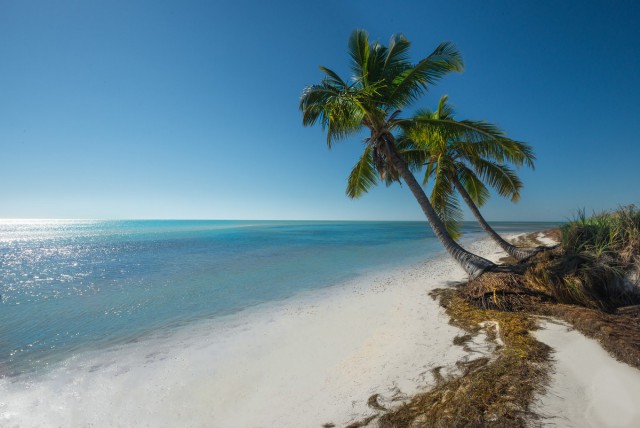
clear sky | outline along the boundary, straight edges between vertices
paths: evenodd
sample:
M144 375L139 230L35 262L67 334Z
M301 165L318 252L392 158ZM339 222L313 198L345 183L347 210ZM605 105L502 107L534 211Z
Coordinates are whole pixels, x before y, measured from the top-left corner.
M0 218L197 218L220 219L423 219L421 211L406 187L379 188L355 201L344 195L347 176L363 146L357 137L327 151L321 128L302 128L298 102L303 87L321 80L320 64L348 75L347 39L354 28L364 28L385 44L393 33L403 33L412 43L412 55L416 61L429 54L440 41L453 41L465 57L466 71L447 77L415 106L435 107L439 96L448 93L460 119L486 119L500 125L513 138L533 144L538 158L536 171L521 171L525 187L519 204L493 197L484 210L489 220L564 220L583 207L589 211L615 207L619 204L640 203L640 2L634 1L323 1L44 1L0 0Z

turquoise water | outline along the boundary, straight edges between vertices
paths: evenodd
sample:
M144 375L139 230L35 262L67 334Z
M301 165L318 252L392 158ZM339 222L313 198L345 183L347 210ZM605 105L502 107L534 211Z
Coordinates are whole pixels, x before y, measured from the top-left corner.
M285 299L303 291L335 285L365 273L416 262L440 253L443 249L424 222L318 222L296 221L139 221L39 220L39 221L0 221L0 377L38 372L77 353L137 340L149 333L177 328L203 319L220 317L261 303ZM495 223L498 232L543 230L554 225L549 223ZM480 234L475 222L463 226L468 239Z

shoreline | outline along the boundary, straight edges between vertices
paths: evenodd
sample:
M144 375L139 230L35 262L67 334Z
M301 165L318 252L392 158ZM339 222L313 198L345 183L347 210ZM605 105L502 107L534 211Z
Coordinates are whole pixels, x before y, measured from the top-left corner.
M366 402L372 394L380 394L380 400L390 402L418 392L433 381L431 370L439 365L452 367L468 353L451 342L462 330L449 325L443 310L428 294L432 289L465 279L465 274L445 253L424 262L364 276L340 285L302 293L298 296L181 329L165 337L159 335L139 342L74 356L49 372L28 381L30 386L25 389L25 379L5 379L0 384L0 392L10 400L0 405L0 422L28 427L44 423L56 425L133 424L198 426L204 424L229 427L345 424L376 413ZM484 239L467 244L472 251L478 251L488 258L503 255L497 246Z
M411 396L427 390L437 382L433 371L445 377L459 373L456 364L482 355L490 358L500 337L490 341L484 331L466 346L454 345L454 339L466 332L451 325L440 303L429 296L430 291L467 280L464 272L445 252L423 262L359 276L352 280L320 289L305 291L294 297L257 306L236 313L156 335L132 343L75 355L49 372L35 377L6 378L0 380L0 424L29 427L45 425L76 426L94 425L205 426L243 427L252 426L344 426L380 414L379 409L399 406ZM640 390L640 372L618 362L593 341L574 331L566 333L543 321L534 336L555 349L551 381L546 393L537 395L533 409L546 422L559 426L583 425L592 412L597 421L612 421L598 417L615 408L619 419L640 417L629 403L617 407L609 400L598 400L593 388L601 388L607 377L600 376L595 383L585 376L596 369L590 359L579 366L581 374L573 373L577 348L599 353L597 367L617 376L624 373L639 380L629 388ZM489 237L465 242L468 249L495 262L506 255ZM513 240L526 233L506 235Z

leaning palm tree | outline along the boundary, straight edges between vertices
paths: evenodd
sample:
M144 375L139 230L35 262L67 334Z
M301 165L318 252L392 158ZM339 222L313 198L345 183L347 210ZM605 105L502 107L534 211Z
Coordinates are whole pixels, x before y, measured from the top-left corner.
M424 180L425 185L431 180L433 184L431 195L432 204L452 236L457 237L462 216L455 193L458 192L486 233L510 255L521 261L539 250L519 248L504 240L484 219L478 208L488 200L489 192L485 183L491 187L501 196L510 198L513 203L519 200L522 182L508 163L520 168L523 164L533 169L535 157L532 148L528 144L507 138L496 126L485 121L455 120L455 110L447 103L448 97L443 95L435 111L419 110L410 125L404 127L405 133L400 137L405 151L405 157L409 158L414 164L424 162L426 169ZM468 131L460 133L461 126Z
M394 133L405 120L400 118L401 110L416 100L433 84L448 73L462 70L463 64L459 52L448 42L442 43L427 57L414 64L408 59L409 41L401 35L392 36L388 47L376 42L370 42L366 31L356 29L350 37L348 50L351 57L352 80L346 82L335 72L325 67L320 67L325 76L319 84L311 85L304 89L300 103L304 126L311 126L319 122L327 134L327 144L330 149L334 142L356 135L363 130L369 130L369 137L365 139L365 150L350 175L347 193L349 197L358 197L377 183L379 179L405 182L417 200L434 232L446 249L472 278L495 266L492 262L469 252L462 248L450 235L399 151Z

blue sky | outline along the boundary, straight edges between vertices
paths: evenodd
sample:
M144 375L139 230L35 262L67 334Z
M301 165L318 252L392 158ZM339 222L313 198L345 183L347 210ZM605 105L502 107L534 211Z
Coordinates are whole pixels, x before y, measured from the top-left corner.
M348 75L347 39L355 28L364 28L385 44L393 33L403 33L411 42L415 61L429 54L441 40L453 41L465 57L465 72L448 76L414 107L434 106L441 95L448 93L460 119L486 119L500 125L513 138L533 144L538 158L536 170L520 173L525 184L521 202L515 204L493 197L483 210L489 220L564 220L578 209L599 210L639 202L640 116L640 3L629 1L523 2L501 1L398 1L250 2L178 1L0 1L0 218L198 218L221 219L422 219L421 211L406 187L378 188L359 200L349 200L344 193L347 175L363 146L357 137L328 150L320 128L303 128L297 102L304 86L320 81L319 64Z

